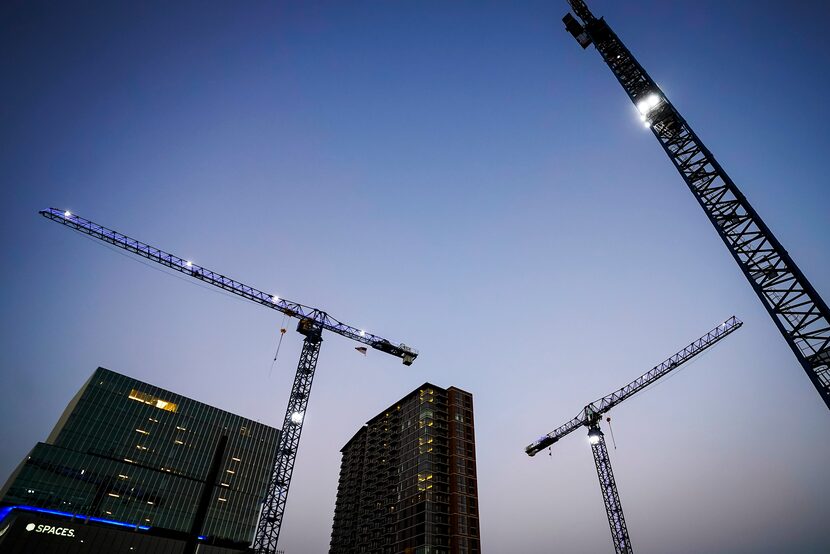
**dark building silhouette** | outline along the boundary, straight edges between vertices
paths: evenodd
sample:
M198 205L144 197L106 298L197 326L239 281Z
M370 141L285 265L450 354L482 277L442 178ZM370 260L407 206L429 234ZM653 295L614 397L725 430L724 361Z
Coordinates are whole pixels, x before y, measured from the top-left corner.
M43 534L43 540L57 541L62 551L82 541L84 551L120 552L123 537L112 539L113 533L124 530L134 535L132 547L145 551L161 535L173 541L170 552L188 551L185 542L202 542L202 552L209 544L243 548L253 539L260 507L272 469L279 431L272 428L100 367L73 398L45 443L38 443L0 491L0 517L32 520L23 527L42 523L47 526L66 530L63 535ZM20 540L33 540L41 533L19 533ZM8 547L0 537L0 551ZM95 548L96 540L108 542ZM16 534L11 531L4 541Z
M426 383L367 422L341 450L342 460L329 554L471 554L480 552L479 523L472 394L453 387L445 389Z

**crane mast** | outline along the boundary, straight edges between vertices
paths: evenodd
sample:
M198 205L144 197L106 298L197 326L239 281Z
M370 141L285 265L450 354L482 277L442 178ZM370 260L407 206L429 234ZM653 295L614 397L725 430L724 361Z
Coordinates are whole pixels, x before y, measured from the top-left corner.
M741 327L744 323L733 316L636 379L619 389L584 407L576 417L526 447L525 452L531 457L582 426L588 427L588 436L614 545L616 554L629 554L633 552L610 460L600 425L603 414L647 387L710 348Z
M634 554L623 512L622 507L604 437L598 422L593 426L589 428L589 440L606 511L607 516L615 549L616 554Z
M297 330L305 337L277 447L275 463L268 485L252 548L259 554L273 554L276 549L313 380L322 341L322 331L330 331L402 359L404 365L410 366L419 354L416 350L404 344L394 344L386 339L338 321L323 311L281 298L257 289L174 255L105 227L67 211L50 208L39 212L44 217L98 240L129 252L299 320Z
M639 111L644 124L649 127L695 197L785 339L826 405L830 409L830 309L716 159L654 81L603 19L597 19L582 0L569 0L569 5L581 22L568 13L563 19L566 28L584 49L593 44Z

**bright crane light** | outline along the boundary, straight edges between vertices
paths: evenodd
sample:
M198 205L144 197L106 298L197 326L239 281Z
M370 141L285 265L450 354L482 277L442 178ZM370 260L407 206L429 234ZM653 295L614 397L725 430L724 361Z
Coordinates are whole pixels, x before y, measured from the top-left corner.
M279 302L280 298L278 296L274 295L271 299L272 302L275 303Z
M72 213L69 211L65 211L63 215L64 215L64 217L68 218L72 216Z
M186 260L186 266L189 268L193 266L192 262L188 260L187 262Z
M598 428L590 428L588 435L588 439L590 444L594 445L599 443L602 433Z
M295 424L299 424L302 422L303 418L303 412L293 412L291 416L291 421Z
M641 115L645 116L658 105L661 103L661 98L657 94L653 93L637 103L637 108Z

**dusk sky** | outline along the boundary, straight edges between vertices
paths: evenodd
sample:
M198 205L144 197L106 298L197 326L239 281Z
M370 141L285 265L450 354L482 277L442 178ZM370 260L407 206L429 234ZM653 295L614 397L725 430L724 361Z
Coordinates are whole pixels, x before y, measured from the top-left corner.
M523 447L576 415L586 405L636 377L735 313L746 325L706 354L611 412L616 448L610 453L633 546L639 553L820 553L830 544L830 414L699 206L594 48L583 51L561 25L567 2L34 2L15 0L0 4L0 181L2 185L0 383L0 483L49 432L68 401L99 365L276 427L281 424L302 342L291 323L272 374L268 374L283 318L277 312L151 269L36 215L39 208L61 207L264 290L325 310L340 320L421 350L411 368L373 349L363 358L348 339L328 334L322 348L279 542L288 554L328 552L342 446L365 421L426 381L474 394L482 548L485 553L595 553L613 550L589 444L580 430L532 459ZM830 103L830 6L827 2L595 0L588 5L606 19L709 147L825 300L830 300Z

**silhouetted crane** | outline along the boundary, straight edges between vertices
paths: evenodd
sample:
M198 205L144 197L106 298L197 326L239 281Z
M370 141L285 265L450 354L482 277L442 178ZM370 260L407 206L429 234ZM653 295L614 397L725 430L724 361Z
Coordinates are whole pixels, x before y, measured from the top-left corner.
M649 371L618 390L588 405L573 419L526 447L525 451L529 456L533 456L582 426L588 427L588 436L591 446L615 549L618 554L629 554L633 552L603 434L599 427L603 415L615 406L639 392L678 367L714 345L744 324L734 316L729 319Z
M139 256L299 320L297 329L305 338L280 435L275 464L264 501L253 545L254 550L259 553L275 553L277 545L295 461L324 330L332 332L402 359L404 365L411 365L419 353L404 344L394 344L386 339L340 322L321 310L290 301L254 288L198 265L188 260L166 252L64 210L50 208L38 212L45 217L91 237L125 250Z
M584 49L593 44L635 105L645 126L649 127L701 206L827 406L830 409L830 309L722 167L662 91L602 18L596 19L583 0L569 0L570 6L581 22L568 13L562 18L566 28Z

